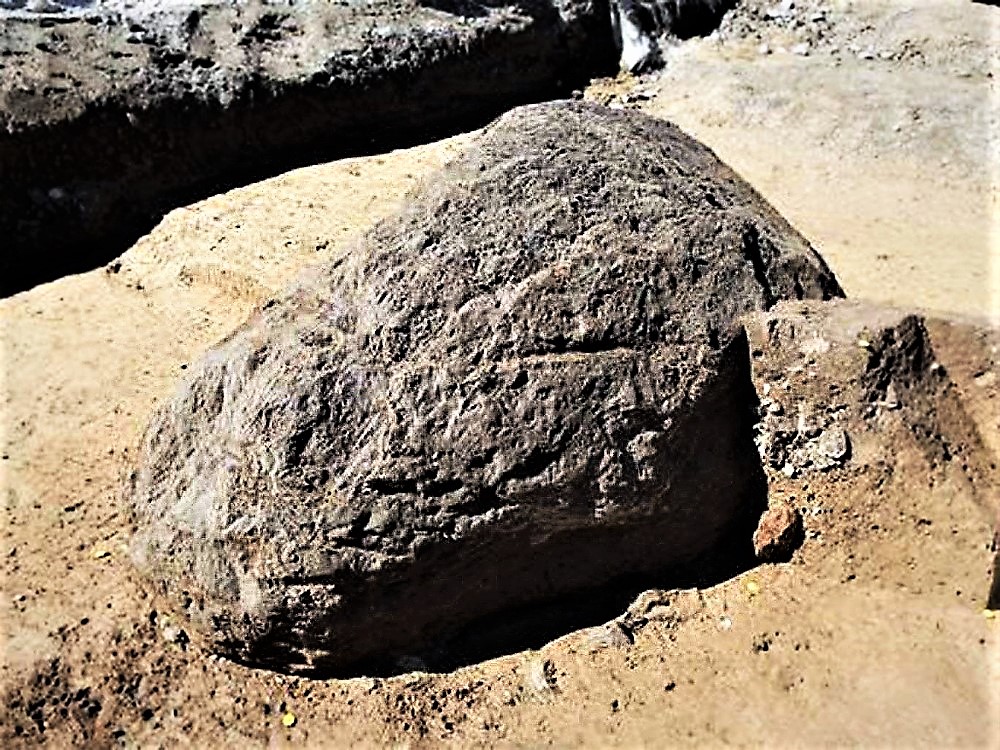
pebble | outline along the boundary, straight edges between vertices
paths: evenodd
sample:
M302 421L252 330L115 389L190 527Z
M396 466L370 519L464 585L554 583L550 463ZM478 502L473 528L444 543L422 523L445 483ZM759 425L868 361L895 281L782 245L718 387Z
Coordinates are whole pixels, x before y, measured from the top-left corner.
M630 647L635 642L630 632L618 621L613 621L603 626L592 628L588 631L587 641L590 646L600 648L611 648L622 649Z
M894 410L900 408L901 405L895 387L890 383L887 388L882 405L889 410Z
M780 502L771 506L761 517L753 537L754 552L759 559L765 561L784 561L789 559L801 540L802 534L802 517L797 509L785 502Z
M552 661L547 659L536 659L529 665L526 682L529 688L537 693L542 694L548 693L554 690L556 684L555 671L555 667Z
M177 642L180 636L183 631L178 627L173 625L167 625L161 630L162 637L168 642L173 643Z
M779 4L765 11L765 19L779 19L783 20L789 16L794 7L794 2L791 0L784 0Z
M834 428L824 431L821 435L818 442L818 447L821 453L829 458L839 462L845 460L849 451L849 439L847 434L842 428Z
M996 373L992 371L989 371L976 376L974 380L976 386L986 388L996 383L997 379Z

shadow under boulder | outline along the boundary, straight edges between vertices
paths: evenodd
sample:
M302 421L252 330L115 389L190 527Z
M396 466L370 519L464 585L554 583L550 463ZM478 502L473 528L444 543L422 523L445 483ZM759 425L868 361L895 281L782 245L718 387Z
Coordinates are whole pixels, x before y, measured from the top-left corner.
M153 418L127 492L138 525L132 551L137 564L168 596L185 603L196 633L214 649L236 660L289 672L333 673L349 665L411 654L483 617L603 585L623 576L677 570L710 551L724 558L734 524L746 528L745 550L766 494L753 431L757 405L741 316L786 299L840 296L833 274L803 238L712 153L670 124L635 113L563 102L515 109L490 126L465 153L412 196L401 213L377 226L344 257L313 269L195 365L177 393Z

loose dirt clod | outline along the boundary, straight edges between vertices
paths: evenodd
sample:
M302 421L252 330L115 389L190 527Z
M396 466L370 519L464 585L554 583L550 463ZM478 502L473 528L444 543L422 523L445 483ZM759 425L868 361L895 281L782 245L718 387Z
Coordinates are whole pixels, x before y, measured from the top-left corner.
M754 551L758 559L767 562L781 562L789 560L802 541L804 532L802 518L798 510L786 503L777 503L770 506L762 516L753 535Z

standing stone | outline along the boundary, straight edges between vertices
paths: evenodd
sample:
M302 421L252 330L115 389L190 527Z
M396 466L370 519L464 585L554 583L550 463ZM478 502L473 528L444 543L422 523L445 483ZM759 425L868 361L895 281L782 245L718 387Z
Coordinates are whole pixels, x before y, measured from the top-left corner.
M193 598L193 630L227 656L284 670L328 672L362 660L412 654L440 634L486 615L638 571L655 571L711 550L735 523L757 521L766 491L752 432L755 405L746 339L737 318L783 298L824 298L841 293L833 275L801 236L711 152L665 121L581 103L558 102L515 109L487 128L470 150L427 183L398 215L380 224L343 256L314 269L203 358L152 421L127 492L137 521L134 560L169 596Z

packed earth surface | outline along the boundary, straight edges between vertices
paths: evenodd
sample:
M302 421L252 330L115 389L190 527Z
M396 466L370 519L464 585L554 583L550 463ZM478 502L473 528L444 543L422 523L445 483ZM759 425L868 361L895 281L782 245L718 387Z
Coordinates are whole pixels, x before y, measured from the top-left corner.
M445 163L461 158L478 135L468 133L402 150L309 166L175 208L130 248L111 249L97 267L14 294L0 302L3 525L0 694L0 744L63 747L290 746L724 746L996 746L1000 740L1000 620L987 605L994 559L1000 415L998 176L1000 7L966 0L839 2L744 0L705 38L662 41L663 71L593 80L581 97L616 110L634 109L671 121L709 147L763 196L826 260L847 296L843 301L782 301L742 317L757 411L753 434L771 506L753 541L769 562L703 566L674 575L628 578L582 597L490 615L439 668L418 654L381 669L320 680L243 665L216 654L187 620L183 603L161 597L130 557L135 529L125 490L149 423L205 354L275 298L308 266L343 261L378 221L397 215ZM28 14L27 3L6 2L7 13Z

